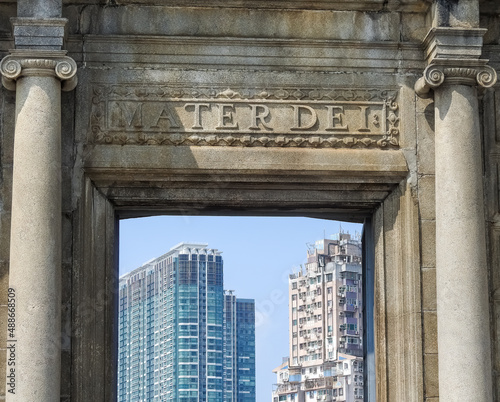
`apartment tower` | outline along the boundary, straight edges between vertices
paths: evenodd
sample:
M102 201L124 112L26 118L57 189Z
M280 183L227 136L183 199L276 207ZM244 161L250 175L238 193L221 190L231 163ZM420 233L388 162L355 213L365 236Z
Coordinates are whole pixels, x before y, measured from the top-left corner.
M207 244L180 243L165 254L149 262L120 278L119 302L118 402L159 401L190 402L255 401L255 386L249 391L250 399L240 398L238 391L230 393L241 379L238 374L239 362L238 336L240 330L238 308L239 298L228 303L223 287L223 261L219 250L208 248ZM255 321L241 323L242 328L252 327L245 342L253 346L253 350L245 356L253 365L253 384L255 384ZM224 357L227 350L234 350L234 360L229 367ZM249 310L254 313L254 300L244 300ZM230 382L226 380L227 372L233 372ZM234 310L235 315L226 310Z
M289 276L289 359L275 370L278 378L277 386L273 394L273 401L292 401L297 402L322 401L354 401L363 399L363 363L362 290L361 241L349 234L340 232L329 239L321 239L308 246L306 267Z

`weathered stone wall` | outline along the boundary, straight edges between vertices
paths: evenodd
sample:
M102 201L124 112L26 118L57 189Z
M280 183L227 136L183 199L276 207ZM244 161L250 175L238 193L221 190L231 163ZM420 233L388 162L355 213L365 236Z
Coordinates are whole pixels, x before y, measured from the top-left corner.
M62 97L63 185L62 312L62 357L61 400L111 400L113 393L113 314L115 216L124 217L163 213L264 214L319 216L360 221L373 215L375 228L377 401L438 401L437 351L434 125L434 100L417 98L413 87L425 67L422 41L437 17L427 1L256 1L251 2L229 1L171 1L167 7L156 0L130 1L64 1L63 16L69 19L66 48L78 64L79 86ZM498 270L500 263L500 99L498 89L486 91L482 104L488 239L491 274L492 331L495 377L500 369ZM323 101L354 102L378 111L379 104L385 104L385 117L394 130L384 141L373 122L355 116L349 125L371 124L371 134L320 130L314 137L300 130L284 130L284 122L264 120L267 106L274 117L284 112L284 106L297 103L312 108ZM163 99L180 103L179 118L193 118L194 111L183 107L188 103L214 104L229 101L263 116L254 132L178 130L174 138L150 127L155 123L154 105ZM5 334L15 94L2 87L0 91L0 294L0 334ZM484 56L496 70L500 70L500 10L495 1L482 1L481 26L486 28ZM15 3L0 1L0 58L13 46L9 17L15 15ZM121 117L114 119L109 114L121 102ZM0 335L0 352L5 356L5 335ZM200 115L217 125L219 117L207 115ZM318 126L329 115L318 112ZM5 369L5 357L0 358L0 371ZM0 401L6 390L0 381ZM234 123L222 116L222 125ZM277 136L265 124L281 133Z

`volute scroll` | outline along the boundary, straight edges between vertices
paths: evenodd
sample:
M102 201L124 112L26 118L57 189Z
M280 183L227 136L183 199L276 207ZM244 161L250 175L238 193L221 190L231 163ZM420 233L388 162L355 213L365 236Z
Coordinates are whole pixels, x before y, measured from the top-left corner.
M436 60L436 63L429 64L425 69L422 77L418 79L415 85L415 90L417 95L422 98L428 98L430 95L430 90L439 87L445 83L449 84L462 85L477 86L481 88L488 88L493 86L497 81L497 73L493 68L485 64L488 60L476 60L474 64L469 62L462 61L463 65L461 67L458 62L454 65L453 61L449 60Z
M62 91L72 91L77 86L77 66L74 60L66 55L66 51L33 51L13 50L10 55L6 56L0 63L0 73L2 76L2 83L6 89L14 91L16 87L15 81L22 76L53 76L58 78L62 83Z

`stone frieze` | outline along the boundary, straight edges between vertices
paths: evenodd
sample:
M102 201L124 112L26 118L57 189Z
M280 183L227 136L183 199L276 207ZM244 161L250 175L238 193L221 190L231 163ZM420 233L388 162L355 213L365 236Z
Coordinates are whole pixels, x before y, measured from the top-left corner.
M254 88L211 86L182 86L129 84L125 85L93 84L92 89L92 109L90 118L91 142L97 144L146 145L233 146L303 147L337 148L342 147L367 148L397 148L399 144L399 107L397 101L398 90L375 88L367 89L271 87Z

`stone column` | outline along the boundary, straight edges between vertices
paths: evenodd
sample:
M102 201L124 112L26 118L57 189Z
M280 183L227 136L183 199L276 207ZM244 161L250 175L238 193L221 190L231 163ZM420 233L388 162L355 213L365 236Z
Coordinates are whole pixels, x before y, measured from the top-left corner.
M427 52L430 63L416 86L417 95L426 96L432 87L434 91L435 123L436 233L436 265L439 376L439 397L441 402L453 402L471 398L478 402L488 402L492 400L492 376L487 266L486 261L485 225L483 189L483 173L477 87L489 87L495 84L497 76L494 70L486 65L487 60L479 59L484 30L477 29L459 30L455 28L434 28L427 37Z
M3 84L7 89L16 90L16 119L14 147L9 285L15 297L15 308L10 311L14 320L8 331L7 341L14 363L7 366L7 400L27 402L36 401L59 401L61 361L60 341L61 333L61 168L61 81L63 89L72 90L76 84L76 64L63 50L51 50L62 42L62 33L66 20L58 19L47 21L28 19L19 19L13 22L17 48L0 63ZM39 31L47 35L36 36Z

